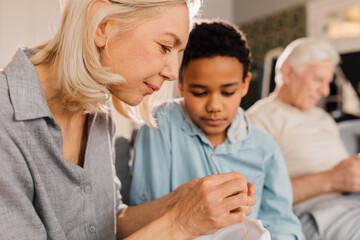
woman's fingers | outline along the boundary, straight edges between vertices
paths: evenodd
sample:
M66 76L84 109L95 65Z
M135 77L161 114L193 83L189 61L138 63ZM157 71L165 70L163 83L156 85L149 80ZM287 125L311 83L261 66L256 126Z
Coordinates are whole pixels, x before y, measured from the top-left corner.
M230 206L230 210L236 208L240 206L252 206L256 204L256 199L254 196L255 191L256 191L254 183L248 183L244 175L236 172L230 172L232 173L218 174L212 175L202 178L199 182L200 186L201 184L202 192L207 196L204 198L209 198L212 203L219 203L223 200L237 195L237 197L231 199L236 199L235 203L235 207ZM228 200L224 202L229 202Z
M173 210L175 214L174 218L181 224L180 228L186 231L189 236L194 237L201 235L210 233L216 230L245 220L246 216L251 214L251 209L249 206L256 204L256 200L253 194L255 193L255 186L251 183L247 183L246 177L242 173L232 172L228 173L211 175L199 179L194 182L182 185L179 190L187 193L178 201Z
M257 202L256 201L255 197L251 196L248 196L248 195L244 193L240 193L226 198L223 201L224 212L234 213L238 213L240 212L244 213L244 216L247 216L251 214L251 207L250 209L248 202L253 203L253 201Z
M236 194L243 193L247 194L248 190L246 179L247 178L239 179L241 178L237 178L224 182L216 187L216 190L218 190L218 193L224 198L231 196Z
M240 181L242 186L247 184L246 176L238 172L227 172L229 173L216 174L210 175L203 178L201 178L210 184L217 186L229 181L239 180Z
M248 191L248 195L254 195L256 191L255 185L253 183L249 182L247 183Z

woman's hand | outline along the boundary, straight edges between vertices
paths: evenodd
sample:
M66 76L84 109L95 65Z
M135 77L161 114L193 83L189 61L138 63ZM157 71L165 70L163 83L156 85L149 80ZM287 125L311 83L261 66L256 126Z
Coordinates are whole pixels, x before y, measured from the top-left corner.
M169 221L173 223L184 235L190 239L203 235L211 233L219 229L245 220L246 216L251 214L251 206L255 204L256 200L254 196L255 190L255 186L251 183L247 183L246 177L242 173L233 172L229 173L212 175L199 179L195 179L181 186L175 190L180 195L180 199L177 203L168 213Z

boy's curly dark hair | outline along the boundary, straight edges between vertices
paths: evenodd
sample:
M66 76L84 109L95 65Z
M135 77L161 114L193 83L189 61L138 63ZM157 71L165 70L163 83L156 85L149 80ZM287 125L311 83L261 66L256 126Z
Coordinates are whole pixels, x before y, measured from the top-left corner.
M234 25L226 21L217 19L215 20L200 20L195 22L189 36L189 40L185 49L180 69L179 77L179 81L182 82L182 69L184 69L191 60L202 58L210 58L218 56L236 57L243 66L243 80L245 79L249 70L251 62L251 54L246 39L245 34Z

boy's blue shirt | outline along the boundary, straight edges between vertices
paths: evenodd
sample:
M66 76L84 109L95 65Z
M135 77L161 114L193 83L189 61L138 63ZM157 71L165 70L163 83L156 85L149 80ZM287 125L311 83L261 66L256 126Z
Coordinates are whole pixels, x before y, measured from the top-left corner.
M153 200L168 194L182 184L196 178L200 178L211 174L224 173L234 171L240 172L246 176L248 181L254 183L256 188L255 196L257 200L256 205L252 207L252 214L248 217L262 220L263 224L270 232L273 240L304 239L299 221L292 211L292 190L285 163L281 153L275 141L267 134L249 122L243 111L240 107L228 130L225 142L214 148L201 129L194 125L184 109L182 99L175 99L160 106L157 110L155 116L159 128L155 129L145 126L141 128L135 144L133 167L133 176L130 193L130 205L136 205Z

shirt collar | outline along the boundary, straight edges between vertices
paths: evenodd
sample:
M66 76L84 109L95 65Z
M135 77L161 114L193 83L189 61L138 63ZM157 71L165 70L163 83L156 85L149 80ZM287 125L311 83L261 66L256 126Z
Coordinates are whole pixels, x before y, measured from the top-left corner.
M251 129L251 124L243 109L239 107L235 116L227 132L227 138L231 144L232 143L242 141L249 137ZM202 130L198 128L192 120L189 114L184 105L184 101L181 101L179 105L182 112L185 118L185 120L183 124L182 129L190 135L197 135L205 142L209 142Z
M181 99L179 103L180 108L185 118L183 123L182 128L185 132L191 136L199 136L200 139L204 142L212 146L212 145L205 135L203 131L199 128L196 125L192 120L188 112L185 107L183 99Z
M14 56L12 61L6 66L4 70L8 83L11 102L12 102L15 114L15 120L27 120L45 117L53 118L49 108L44 94L41 87L35 68L29 58L35 51L31 49L23 49L19 49Z
M239 107L235 116L227 132L227 137L231 143L242 141L248 138L250 134L251 129L251 125L250 122L243 109Z

